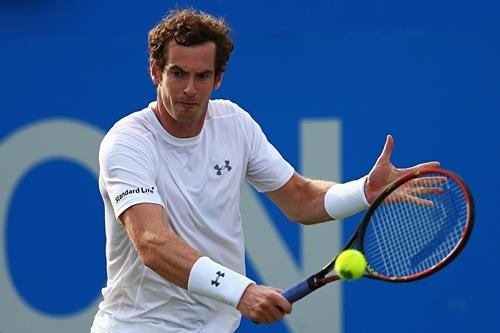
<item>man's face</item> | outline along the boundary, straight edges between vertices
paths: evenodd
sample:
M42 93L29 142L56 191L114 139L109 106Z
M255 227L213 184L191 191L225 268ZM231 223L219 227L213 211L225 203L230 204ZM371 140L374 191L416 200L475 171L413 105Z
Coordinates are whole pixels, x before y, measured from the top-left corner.
M158 86L158 99L166 111L166 120L175 126L203 124L209 100L212 90L218 88L221 78L215 76L215 67L216 45L212 42L207 42L203 44L186 47L171 41L168 50L167 62L161 73L158 67L153 63L152 66L152 72L155 82Z

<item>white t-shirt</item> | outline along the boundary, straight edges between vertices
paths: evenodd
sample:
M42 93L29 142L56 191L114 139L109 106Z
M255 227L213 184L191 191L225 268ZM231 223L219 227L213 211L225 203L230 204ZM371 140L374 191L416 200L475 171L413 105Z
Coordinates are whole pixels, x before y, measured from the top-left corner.
M194 295L162 278L143 264L118 218L123 211L137 203L155 203L163 206L170 220L170 228L192 247L213 260L241 274L245 274L244 255L244 239L240 213L240 192L245 178L260 192L272 191L281 187L292 177L294 170L268 141L258 125L249 114L232 102L224 100L210 100L203 130L197 137L184 139L173 137L160 124L150 106L119 120L103 139L99 153L100 171L99 184L105 207L106 249L108 279L92 330L97 333L138 331L142 333L193 332L217 333L232 332L238 327L241 315L237 309L203 296Z

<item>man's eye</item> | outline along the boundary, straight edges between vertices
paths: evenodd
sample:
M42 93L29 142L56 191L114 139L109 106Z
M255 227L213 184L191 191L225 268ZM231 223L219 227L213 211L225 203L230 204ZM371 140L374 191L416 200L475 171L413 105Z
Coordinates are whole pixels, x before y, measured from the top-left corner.
M197 75L199 76L198 77L201 79L210 79L211 77L211 73L201 73Z
M174 77L179 78L183 77L184 75L184 73L180 71L176 70L172 71L171 72L171 73Z

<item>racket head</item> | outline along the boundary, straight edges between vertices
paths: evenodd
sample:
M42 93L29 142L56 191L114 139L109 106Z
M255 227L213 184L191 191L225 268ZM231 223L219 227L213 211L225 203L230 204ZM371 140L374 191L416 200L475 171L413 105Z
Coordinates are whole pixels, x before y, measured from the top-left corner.
M457 257L467 243L473 227L475 211L472 194L462 179L452 171L436 168L425 168L396 180L376 199L365 214L358 230L357 243L359 250L364 253L367 260L367 277L393 282L410 282L426 277L442 269Z

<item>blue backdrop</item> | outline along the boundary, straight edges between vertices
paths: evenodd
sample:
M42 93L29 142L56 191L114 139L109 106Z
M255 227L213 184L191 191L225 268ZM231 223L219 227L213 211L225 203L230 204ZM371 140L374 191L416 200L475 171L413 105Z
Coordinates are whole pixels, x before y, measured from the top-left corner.
M469 183L476 200L477 224L469 244L459 259L437 276L413 284L393 285L370 281L343 284L343 332L350 333L373 331L396 332L441 332L500 331L499 306L497 302L500 292L496 278L500 272L500 244L494 237L500 230L498 218L494 211L498 199L500 154L500 2L492 0L385 1L270 1L232 2L218 1L178 1L179 6L191 5L227 19L234 29L235 50L221 88L214 96L234 100L250 112L261 125L270 140L295 167L299 168L298 125L302 118L338 118L342 124L342 166L344 179L350 179L367 173L381 150L387 133L393 134L396 144L392 162L399 166L409 166L423 161L440 160L443 167L455 170ZM148 73L146 34L175 3L167 1L114 1L0 0L0 89L1 105L0 140L1 144L35 122L53 119L77 120L105 131L122 116L145 106L155 95ZM42 160L30 168L16 185L4 213L4 239L0 239L7 273L21 299L44 316L60 318L82 310L97 299L105 278L102 206L94 176L90 171L63 158ZM292 224L279 223L278 227L293 253L297 252L297 228ZM287 331L286 325L257 326L245 321L240 332ZM346 238L355 224L351 219L343 223ZM284 220L276 210L265 203L276 222ZM0 177L6 177L5 161L0 160ZM5 331L0 321L0 333L18 333ZM251 275L258 278L249 262Z

